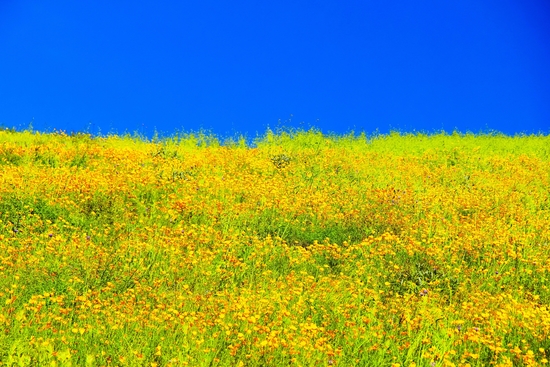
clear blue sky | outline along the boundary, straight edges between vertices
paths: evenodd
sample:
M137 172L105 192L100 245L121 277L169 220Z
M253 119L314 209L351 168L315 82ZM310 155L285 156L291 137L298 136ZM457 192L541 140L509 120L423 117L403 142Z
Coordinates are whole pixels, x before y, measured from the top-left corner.
M35 129L124 133L138 131L150 135L155 129L163 133L208 129L219 135L246 133L252 136L281 126L318 128L325 132L423 131L474 131L492 129L507 133L550 131L550 0L372 1L213 1L136 1L0 0L0 125L25 129L32 120Z

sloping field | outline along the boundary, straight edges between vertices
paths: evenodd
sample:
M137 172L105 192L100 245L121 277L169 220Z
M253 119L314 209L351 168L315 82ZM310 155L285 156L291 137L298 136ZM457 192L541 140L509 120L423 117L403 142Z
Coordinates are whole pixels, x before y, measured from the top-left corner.
M546 365L550 348L550 136L448 135L325 136L315 132L267 134L251 149L242 142L222 145L213 138L199 134L155 142L130 138L0 131L0 362L8 366L512 366Z

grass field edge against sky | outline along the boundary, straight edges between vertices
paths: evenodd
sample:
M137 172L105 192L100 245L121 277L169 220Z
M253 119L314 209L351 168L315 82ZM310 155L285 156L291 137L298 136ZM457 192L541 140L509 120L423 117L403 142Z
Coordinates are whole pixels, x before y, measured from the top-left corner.
M420 136L424 137L452 135L457 136L477 136L522 137L550 137L550 129L526 132L522 131L511 134L487 127L474 131L470 129L463 131L456 128L452 130L446 129L415 129L411 130L397 129L390 129L387 133L376 129L370 132L363 130L359 131L351 129L343 133L329 131L313 126L307 127L280 126L273 129L268 126L263 132L256 131L254 137L248 132L237 132L223 134L217 133L210 129L177 129L172 132L159 131L155 130L151 134L138 130L120 132L114 129L106 133L98 129L94 132L91 128L67 131L53 128L41 130L34 129L31 122L26 128L8 126L0 123L0 131L16 133L45 134L63 134L72 136L81 135L86 135L92 138L99 138L116 137L137 139L143 142L158 142L175 141L192 137L199 137L206 138L210 141L215 141L220 145L233 145L244 140L247 146L251 147L264 140L269 136L286 136L292 138L298 135L310 134L319 136L331 140L339 140L343 138L364 139L369 140L391 136Z

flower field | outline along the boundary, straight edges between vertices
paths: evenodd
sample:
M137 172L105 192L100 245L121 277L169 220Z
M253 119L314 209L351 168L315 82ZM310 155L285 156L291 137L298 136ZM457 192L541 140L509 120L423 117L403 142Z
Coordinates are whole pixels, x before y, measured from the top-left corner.
M327 136L315 131L273 134L269 132L251 148L242 141L220 144L214 137L198 134L149 142L128 136L91 137L83 134L16 132L0 131L0 366L532 366L548 364L550 345L550 136L434 135Z

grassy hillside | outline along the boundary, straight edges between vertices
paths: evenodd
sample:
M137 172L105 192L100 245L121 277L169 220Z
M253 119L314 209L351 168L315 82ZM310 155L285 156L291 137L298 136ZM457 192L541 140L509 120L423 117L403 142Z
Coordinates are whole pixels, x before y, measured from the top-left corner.
M550 136L443 135L324 136L318 132L268 133L249 148L243 140L222 144L215 137L198 134L150 142L138 138L0 131L0 362L7 366L434 366L546 365L550 346Z

